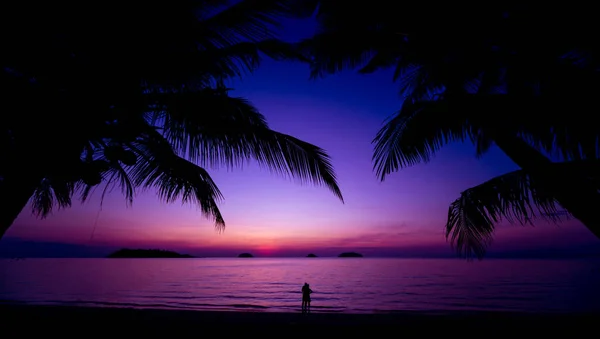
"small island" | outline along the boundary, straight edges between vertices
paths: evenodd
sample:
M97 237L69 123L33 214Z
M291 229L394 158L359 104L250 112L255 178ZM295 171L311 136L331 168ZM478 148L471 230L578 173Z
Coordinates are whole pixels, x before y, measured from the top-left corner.
M250 253L242 253L237 256L240 258L250 258L255 257Z
M194 258L192 255L182 254L172 251L156 249L129 249L125 248L119 250L112 253L107 256L109 258Z
M314 258L318 256L312 253L311 253L307 255L307 257L312 258Z
M363 255L359 253L353 252L343 252L345 253L341 253L338 257L342 257L347 258L352 257L354 258L359 257L363 257Z

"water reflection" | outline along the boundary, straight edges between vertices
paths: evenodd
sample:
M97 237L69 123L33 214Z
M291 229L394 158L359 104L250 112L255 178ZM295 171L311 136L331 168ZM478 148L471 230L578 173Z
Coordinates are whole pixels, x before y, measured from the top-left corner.
M487 260L470 264L459 260L346 258L276 259L264 258L240 259L30 259L19 261L0 260L0 300L7 302L54 303L112 306L268 311L300 311L300 288L305 281L309 281L313 290L311 307L314 312L370 312L404 310L478 310L556 311L563 312L600 310L600 294L594 287L600 283L599 261L517 260Z

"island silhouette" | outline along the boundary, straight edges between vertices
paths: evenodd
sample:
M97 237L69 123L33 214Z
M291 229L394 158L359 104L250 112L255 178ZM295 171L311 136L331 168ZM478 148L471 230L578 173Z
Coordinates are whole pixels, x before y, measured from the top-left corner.
M363 257L363 255L359 253L355 252L344 252L337 256L340 257Z
M255 257L250 253L242 253L237 256L240 258L250 258Z
M312 253L308 254L307 257L313 258L318 256Z
M172 251L156 249L131 249L123 248L112 253L107 256L109 258L194 258L193 256L186 254L182 254Z

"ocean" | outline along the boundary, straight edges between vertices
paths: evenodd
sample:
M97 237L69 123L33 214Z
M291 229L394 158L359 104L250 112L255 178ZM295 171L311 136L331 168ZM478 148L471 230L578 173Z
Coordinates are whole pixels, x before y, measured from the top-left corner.
M455 259L338 258L210 258L176 259L4 259L0 260L0 304L40 304L112 307L278 312L300 312L302 284L309 282L312 290L312 312L370 313L402 311L477 311L556 312L600 312L600 260L519 260L487 259L471 262Z

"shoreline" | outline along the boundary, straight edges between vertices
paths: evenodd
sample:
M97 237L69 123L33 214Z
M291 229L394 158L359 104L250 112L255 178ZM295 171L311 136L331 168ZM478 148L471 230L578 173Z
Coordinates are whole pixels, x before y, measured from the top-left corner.
M554 334L558 331L570 334L586 332L597 328L597 323L600 319L600 313L562 314L540 314L505 312L475 312L457 311L439 312L405 311L390 313L357 314L343 313L313 313L312 314L240 311L209 311L97 307L9 304L0 304L0 327L2 331L20 335L28 331L47 334L55 332L60 335L75 334L93 334L104 333L113 335L127 333L138 335L142 333L154 334L195 333L211 328L219 329L219 333L243 332L258 330L261 334L265 329L284 327L294 331L313 330L317 328L335 328L336 333L356 334L358 330L364 329L371 333L380 331L384 332L392 326L402 331L413 331L420 334L427 332L437 333L442 330L444 334L455 333L481 335L481 331L518 333L525 329L533 330L536 334L543 333Z

